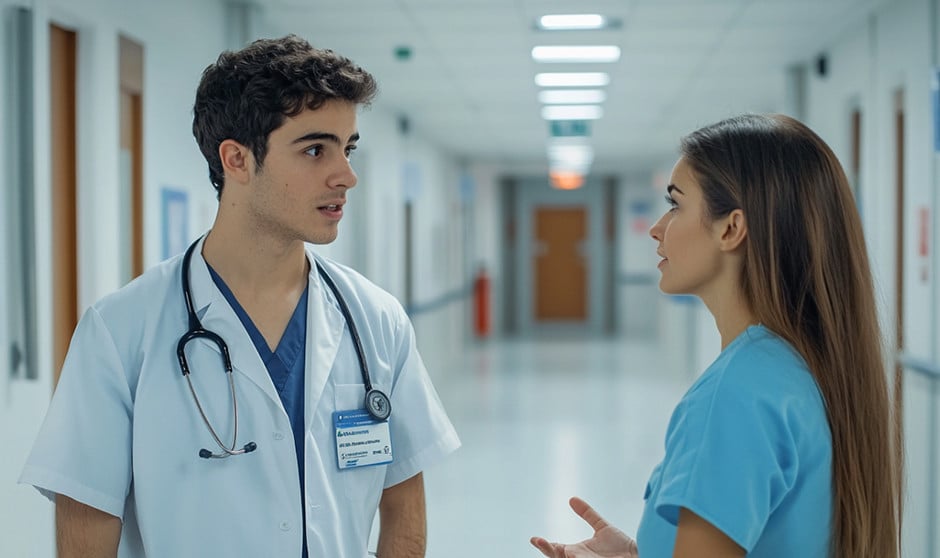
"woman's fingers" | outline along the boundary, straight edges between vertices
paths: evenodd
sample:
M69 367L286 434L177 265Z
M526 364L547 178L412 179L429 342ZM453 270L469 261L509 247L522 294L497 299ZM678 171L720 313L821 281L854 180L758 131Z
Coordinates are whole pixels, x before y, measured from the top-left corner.
M576 513L590 525L595 532L596 532L608 526L607 521L601 516L589 505L583 500L577 497L573 497L569 500L569 504L572 509Z
M532 537L530 540L531 544L537 548L544 555L550 558L564 558L565 556L564 546L558 543L552 543L541 537Z

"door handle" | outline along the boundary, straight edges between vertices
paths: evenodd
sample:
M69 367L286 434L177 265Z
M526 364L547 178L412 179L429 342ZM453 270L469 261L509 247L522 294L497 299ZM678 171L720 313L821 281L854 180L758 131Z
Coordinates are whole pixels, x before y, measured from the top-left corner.
M10 377L15 378L19 377L19 366L25 362L24 355L20 349L18 343L14 341L11 345L10 352Z

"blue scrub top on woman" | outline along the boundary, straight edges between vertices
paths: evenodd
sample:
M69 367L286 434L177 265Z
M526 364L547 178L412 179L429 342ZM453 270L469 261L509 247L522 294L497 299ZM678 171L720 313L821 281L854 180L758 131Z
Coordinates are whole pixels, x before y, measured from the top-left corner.
M686 508L706 520L738 544L753 558L825 558L829 555L832 503L832 442L823 398L804 360L788 343L763 326L751 326L730 343L684 396L674 412L667 431L665 458L653 471L645 493L645 507L636 539L642 558L672 558L680 507Z

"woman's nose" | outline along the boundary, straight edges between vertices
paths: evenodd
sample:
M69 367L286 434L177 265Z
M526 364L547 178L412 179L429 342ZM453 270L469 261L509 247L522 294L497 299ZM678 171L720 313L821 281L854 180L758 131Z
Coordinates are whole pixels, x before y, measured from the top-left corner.
M662 240L662 232L664 229L664 224L665 214L651 227L649 231L649 235L654 239L661 242Z

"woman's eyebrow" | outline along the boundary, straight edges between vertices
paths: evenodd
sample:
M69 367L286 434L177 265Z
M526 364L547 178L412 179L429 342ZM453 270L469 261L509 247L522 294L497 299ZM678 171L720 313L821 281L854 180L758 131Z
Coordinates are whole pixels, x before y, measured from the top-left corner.
M678 187L673 184L671 184L667 186L667 191L670 195L674 192L678 192L680 194L684 195L684 191L683 193Z

